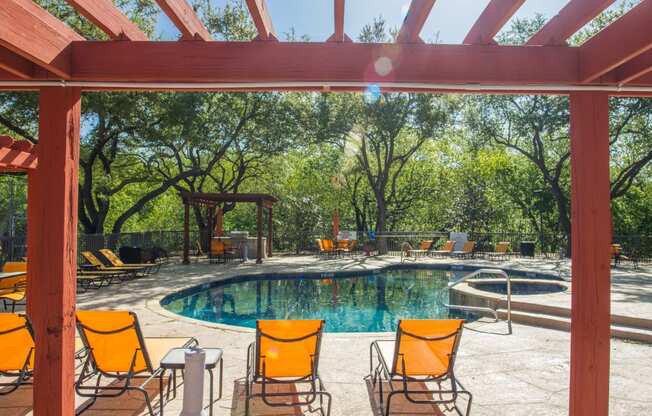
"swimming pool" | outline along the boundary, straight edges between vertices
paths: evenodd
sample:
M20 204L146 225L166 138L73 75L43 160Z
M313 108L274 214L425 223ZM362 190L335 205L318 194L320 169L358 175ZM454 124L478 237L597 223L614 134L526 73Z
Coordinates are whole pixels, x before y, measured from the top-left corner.
M161 302L164 308L180 315L205 321L253 328L257 319L326 319L326 332L376 332L395 331L398 319L405 318L436 318L459 317L474 319L472 315L458 311L451 311L443 305L449 302L447 285L452 276L452 272L441 270L389 270L363 275L343 277L258 277L238 278L192 288L164 298Z

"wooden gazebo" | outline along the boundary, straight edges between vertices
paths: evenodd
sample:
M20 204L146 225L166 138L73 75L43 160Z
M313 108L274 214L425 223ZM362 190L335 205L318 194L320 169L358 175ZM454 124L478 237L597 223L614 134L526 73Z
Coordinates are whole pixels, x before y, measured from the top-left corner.
M615 0L572 0L524 45L497 46L493 38L525 0L491 0L461 45L425 44L419 36L436 0L412 0L396 42L381 44L351 42L344 32L345 0L334 0L334 34L325 42L278 42L265 0L246 0L259 36L247 42L214 41L186 0L155 0L182 33L181 42L152 41L109 0L66 0L72 7L107 34L109 41L89 41L30 0L1 0L0 5L0 90L38 90L40 97L38 164L29 164L30 152L2 145L0 155L13 159L0 169L30 169L28 200L28 309L35 335L34 415L74 415L74 365L77 240L77 207L81 98L82 91L104 90L213 91L360 91L375 83L382 91L560 94L570 95L572 188L572 312L570 374L570 414L574 416L606 416L609 408L610 321L610 254L611 232L609 158L609 96L649 96L652 92L652 0L644 0L579 47L570 47L565 41Z
M184 231L183 260L183 264L189 264L190 239L189 236L189 206L196 206L204 207L208 209L207 221L208 235L208 241L210 242L212 238L213 226L212 222L215 215L215 207L228 203L255 203L257 207L257 230L256 234L257 242L257 254L256 263L262 263L263 251L263 246L262 242L263 234L263 208L267 209L268 215L267 246L266 246L268 258L272 256L273 220L273 206L278 200L274 196L266 194L248 193L212 193L182 192L181 195L184 206Z

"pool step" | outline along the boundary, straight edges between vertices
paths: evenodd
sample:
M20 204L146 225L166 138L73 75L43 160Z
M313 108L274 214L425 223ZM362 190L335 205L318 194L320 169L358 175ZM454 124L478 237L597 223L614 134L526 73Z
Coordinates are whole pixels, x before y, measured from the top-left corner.
M569 316L551 315L551 314L527 311L513 310L512 311L512 321L516 323L566 331L570 331L571 321ZM629 326L618 323L612 323L611 328L611 336L617 338L633 340L648 343L652 343L652 329L634 326ZM500 319L506 319L508 312L504 309L498 309L497 312Z

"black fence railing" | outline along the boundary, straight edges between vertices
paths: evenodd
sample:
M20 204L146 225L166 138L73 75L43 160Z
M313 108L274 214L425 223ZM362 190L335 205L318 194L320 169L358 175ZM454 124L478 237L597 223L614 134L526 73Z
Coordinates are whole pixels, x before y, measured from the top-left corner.
M105 248L116 250L124 246L147 248L159 247L171 255L181 255L183 248L183 231L149 231L147 232L131 232L115 234L78 234L78 251L89 250L93 251ZM476 242L476 250L482 252L493 251L497 242L508 241L514 253L518 253L522 242L534 243L536 255L551 258L562 258L567 256L567 242L564 236L559 234L547 234L508 232L496 232L494 233L469 233L468 238ZM385 243L388 254L397 256L400 252L402 242L408 242L416 247L421 241L434 240L434 246L438 247L449 238L449 232L441 231L419 232L390 232L376 235L373 239L363 232L358 232L358 250L367 244L376 251ZM647 262L652 261L652 235L614 235L613 242L621 245L623 254L634 260ZM316 238L324 238L320 235L307 236L297 239L277 233L274 235L273 248L276 253L301 254L317 252ZM0 237L0 262L18 259L26 256L26 240L23 235L12 238ZM200 242L205 240L198 231L190 231L190 248L192 255L198 251ZM206 250L206 246L202 243L202 250Z

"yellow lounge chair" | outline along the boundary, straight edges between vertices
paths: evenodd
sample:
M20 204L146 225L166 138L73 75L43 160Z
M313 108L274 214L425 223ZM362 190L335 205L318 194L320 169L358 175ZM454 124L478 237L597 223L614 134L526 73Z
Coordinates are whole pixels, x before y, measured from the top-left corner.
M451 252L450 255L455 257L464 258L469 258L474 256L475 242L473 241L466 241L463 245L462 250L454 251Z
M93 270L105 271L118 272L122 272L124 278L121 278L121 280L126 280L127 276L133 278L139 275L144 275L145 273L143 268L137 267L131 267L125 266L121 267L109 266L106 265L100 260L90 251L83 251L79 254L93 267Z
M454 375L454 366L463 326L463 320L400 320L398 326L395 340L377 340L372 343L370 349L370 376L374 387L378 384L381 409L386 416L390 414L392 397L397 394L403 394L408 401L412 403L434 405L452 405L459 415L463 414L457 406L458 395L467 396L466 416L470 414L472 395L464 389ZM389 390L384 410L383 381L387 383ZM379 362L374 366L374 354ZM445 381L450 383L450 388L444 385ZM426 383L435 384L431 388ZM424 399L426 395L433 399ZM419 394L419 399L413 396Z
M3 265L2 271L7 273L20 272L25 272L25 274L17 275L17 276L0 279L0 300L2 300L4 309L7 310L9 305L11 305L11 312L14 312L16 305L25 300L26 296L27 262L8 262Z
M495 259L500 259L504 258L510 253L511 242L503 242L496 243L495 247L494 252L485 253L486 257L490 259L490 260Z
M111 250L106 248L98 250L111 264L109 265L116 267L126 267L143 268L149 273L156 273L160 269L161 263L149 263L127 264L123 263L121 259Z
M444 257L449 255L453 252L456 242L453 240L450 240L446 241L439 250L430 251L432 255Z
M32 384L30 380L34 369L34 356L35 346L32 329L29 321L25 315L13 313L0 313L0 376L16 378L13 382L0 382L0 395L6 395L11 393L17 389L22 385L28 385ZM85 351L81 339L75 338L75 359L81 359Z
M324 324L324 320L258 320L256 327L256 341L248 346L246 383L245 388L246 396L245 415L249 415L250 401L255 397L260 397L267 406L279 407L310 406L318 399L323 414L323 400L326 396L328 404L326 416L330 415L331 401L331 395L326 391L318 373L321 338ZM305 384L309 386L307 391L267 392L268 386L280 384L289 385ZM256 385L261 385L261 392L255 394L253 390ZM301 401L302 396L306 398ZM273 399L284 399L283 401Z
M143 338L136 314L126 311L79 310L76 314L77 318L77 327L83 343L89 353L75 386L78 396L89 397L93 400L85 406L87 408L94 403L97 398L119 396L129 390L140 391L144 396L149 413L154 416L150 398L144 386L153 379L161 375L160 361L171 348L185 348L199 344L194 338ZM125 383L121 386L112 385L100 386L103 377ZM135 377L146 379L141 384L131 385ZM92 378L96 381L89 382Z

